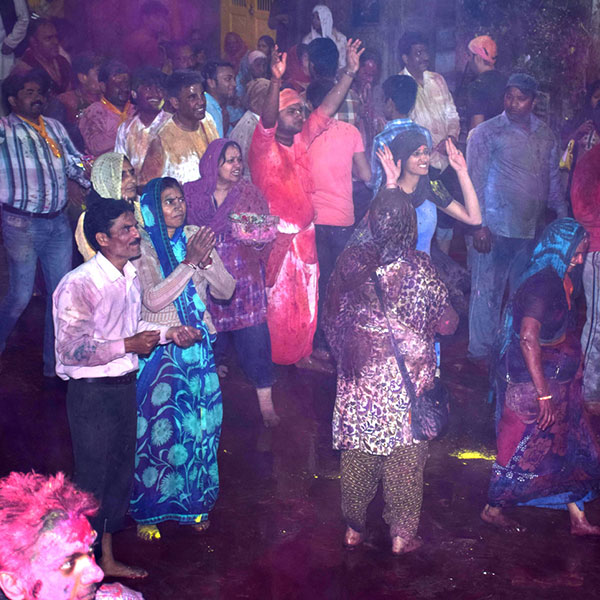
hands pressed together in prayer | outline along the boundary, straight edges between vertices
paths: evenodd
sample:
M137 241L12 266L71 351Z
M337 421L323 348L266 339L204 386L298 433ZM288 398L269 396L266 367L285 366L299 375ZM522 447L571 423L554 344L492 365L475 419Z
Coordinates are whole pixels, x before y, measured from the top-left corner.
M214 232L209 227L203 226L188 240L186 255L186 260L203 268L211 264L212 261L210 255L215 246L216 240Z

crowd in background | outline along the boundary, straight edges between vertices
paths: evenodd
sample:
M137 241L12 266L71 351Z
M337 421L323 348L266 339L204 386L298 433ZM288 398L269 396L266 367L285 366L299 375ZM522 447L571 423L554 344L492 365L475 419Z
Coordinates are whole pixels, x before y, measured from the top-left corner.
M413 402L433 387L440 368L440 336L454 333L460 314L469 320L468 358L492 381L497 400L498 452L483 520L507 529L519 527L503 514L504 507L525 504L568 509L574 535L599 534L585 517L584 503L594 498L600 481L597 446L585 415L600 408L600 343L599 312L600 85L593 83L580 114L557 136L534 112L538 82L526 72L500 73L495 68L499 48L489 36L476 36L468 45L471 72L465 115L460 115L443 76L431 70L428 39L409 30L399 39L397 71L384 78L378 53L339 32L327 5L314 6L310 33L293 36L288 3L274 2L270 20L278 40L265 35L250 49L237 32L226 33L222 56L212 57L196 34L185 40L165 39L166 5L150 0L142 4L137 28L124 41L117 59L88 52L67 54L53 20L31 16L24 0L14 0L0 9L0 72L6 116L0 120L0 195L3 243L8 263L8 291L0 304L0 353L36 288L48 296L43 345L43 375L68 380L67 407L75 460L74 481L100 503L87 511L99 536L98 557L107 575L143 578L145 571L119 563L112 554L112 537L129 511L143 540L160 539L160 523L170 519L204 532L219 491L217 455L222 417L220 378L227 376L233 354L254 388L265 427L280 424L272 393L277 364L338 375L332 445L341 452L342 511L347 527L344 543L352 547L363 542L367 508L381 480L394 554L416 550L427 441L415 439L411 425ZM580 341L575 331L576 294L583 281L588 318ZM468 264L458 265L449 255L455 235L465 240ZM461 122L467 126L466 158L460 148Z

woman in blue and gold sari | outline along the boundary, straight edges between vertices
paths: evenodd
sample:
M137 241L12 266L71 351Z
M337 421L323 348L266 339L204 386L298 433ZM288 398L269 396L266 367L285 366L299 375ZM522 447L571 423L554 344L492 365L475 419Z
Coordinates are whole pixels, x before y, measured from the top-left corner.
M197 330L197 336L191 336L187 349L171 345L157 347L148 357L140 358L137 389L138 415L136 469L130 512L138 524L138 536L149 540L159 538L158 523L169 519L203 530L208 526L208 514L216 502L219 488L217 454L222 417L221 393L212 350L216 332L206 309L207 291L216 299L228 300L236 286L214 248L215 234L207 227L185 226L186 205L181 186L173 178L157 178L147 184L141 199L141 208L148 237L142 241L140 258L135 261L142 289L142 318L158 324L185 324Z

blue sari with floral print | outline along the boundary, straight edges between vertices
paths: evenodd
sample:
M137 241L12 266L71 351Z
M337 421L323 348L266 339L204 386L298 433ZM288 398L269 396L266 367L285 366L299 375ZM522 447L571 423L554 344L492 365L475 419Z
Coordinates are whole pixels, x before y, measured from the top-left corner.
M175 303L181 323L198 328L204 332L203 339L189 348L180 348L173 343L159 346L146 358L140 358L137 388L138 411L136 465L133 493L130 506L131 515L139 524L154 524L167 520L174 520L183 523L197 523L206 519L218 496L219 486L217 455L222 419L222 398L212 350L213 336L209 332L202 318L206 307L196 292L194 284L191 280ZM187 240L182 227L177 230L172 238L168 238L160 204L160 194L163 188L162 180L156 179L147 184L141 203L145 226L158 255L163 276L167 277L185 256Z

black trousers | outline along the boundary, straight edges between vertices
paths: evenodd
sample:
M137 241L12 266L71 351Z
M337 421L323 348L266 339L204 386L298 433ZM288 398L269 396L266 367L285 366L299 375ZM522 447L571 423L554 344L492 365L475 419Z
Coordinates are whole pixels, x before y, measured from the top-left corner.
M69 380L67 395L67 411L73 447L75 471L73 480L80 488L93 494L100 503L99 513L89 521L98 533L99 541L104 532L112 533L123 528L124 519L129 507L134 475L137 425L136 383L120 384L109 384L74 380Z

